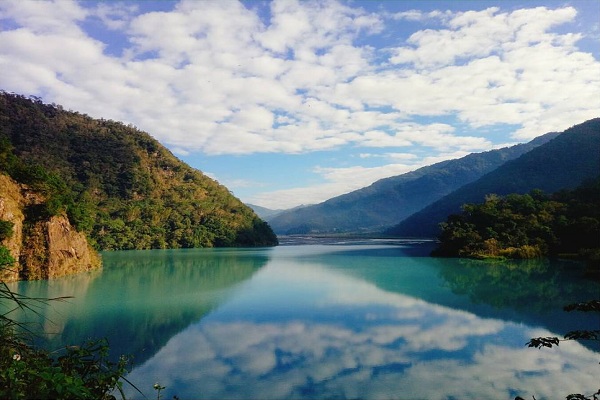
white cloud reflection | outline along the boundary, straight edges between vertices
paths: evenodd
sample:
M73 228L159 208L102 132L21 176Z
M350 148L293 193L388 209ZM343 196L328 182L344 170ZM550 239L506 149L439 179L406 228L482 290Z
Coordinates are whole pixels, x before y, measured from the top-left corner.
M556 335L543 329L526 327L502 320L481 318L471 313L428 303L402 294L386 292L367 282L312 264L290 263L273 268L268 266L246 284L246 289L206 318L175 336L154 357L132 371L128 378L142 389L150 388L155 381L166 387L165 397L176 395L181 398L242 399L355 398L384 399L396 398L465 399L530 397L543 398L563 397L570 393L597 389L598 354L574 342L554 349L540 350L525 348L524 343L531 337ZM288 287L289 298L279 301L287 306L273 304L274 298L281 298L281 293L263 293L269 288ZM301 312L305 318L293 317ZM248 307L242 313L238 307ZM308 288L311 281L317 284Z

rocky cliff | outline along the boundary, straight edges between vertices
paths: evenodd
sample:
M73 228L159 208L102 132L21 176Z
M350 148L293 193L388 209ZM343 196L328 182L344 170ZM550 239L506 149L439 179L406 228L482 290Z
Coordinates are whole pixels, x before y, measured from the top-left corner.
M43 199L39 194L32 191L25 185L20 185L8 176L0 174L0 220L8 221L13 224L13 233L0 244L6 247L16 261L13 266L0 271L0 280L7 281L13 281L23 279L48 279L101 267L101 261L97 252L91 248L84 234L75 230L64 215L51 216L46 219L32 218L35 213L27 212L41 203Z

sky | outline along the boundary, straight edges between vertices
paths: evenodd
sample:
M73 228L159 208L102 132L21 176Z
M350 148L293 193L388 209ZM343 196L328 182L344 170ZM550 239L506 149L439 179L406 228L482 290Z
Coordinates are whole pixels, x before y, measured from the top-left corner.
M441 161L528 141L547 132L560 131L600 115L600 0L442 1L333 1L253 1L215 0L149 1L88 1L2 0L0 4L0 90L33 96L91 116L125 122L149 133L185 162L224 185L243 202L278 210L319 202L369 185L380 179L401 174Z

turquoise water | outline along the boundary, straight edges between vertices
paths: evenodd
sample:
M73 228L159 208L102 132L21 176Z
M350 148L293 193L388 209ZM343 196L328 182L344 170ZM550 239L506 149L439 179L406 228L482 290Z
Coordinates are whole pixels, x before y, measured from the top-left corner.
M599 297L599 284L583 279L580 265L570 262L531 261L502 263L425 257L431 245L426 243L383 241L351 241L257 249L204 249L103 252L104 270L45 282L20 282L12 287L33 297L75 296L64 302L53 302L41 308L43 319L28 315L21 318L40 324L47 333L42 345L52 348L78 343L90 337L108 337L113 355L132 354L134 365L128 377L148 398L155 398L154 382L166 387L161 398L200 399L291 399L314 398L408 399L487 398L564 398L571 393L591 394L598 389L600 351L590 345L567 341L557 348L538 350L524 346L531 337L560 336L573 329L600 329L597 315L562 311L563 305ZM126 391L133 399L143 397L126 385Z

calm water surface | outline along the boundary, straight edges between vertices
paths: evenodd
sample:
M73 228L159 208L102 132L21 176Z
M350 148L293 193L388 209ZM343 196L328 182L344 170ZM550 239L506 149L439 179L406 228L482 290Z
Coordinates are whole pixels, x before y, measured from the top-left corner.
M166 387L161 398L201 399L301 399L306 398L415 399L481 398L511 399L518 395L527 398L564 398L571 393L591 394L598 389L600 349L570 341L557 348L538 350L524 346L531 337L560 336L572 329L600 329L597 315L562 311L562 305L599 297L599 284L583 279L578 263L537 261L500 263L427 257L430 243L368 241L287 246L265 249L205 249L104 252L104 270L45 282L19 282L12 287L29 296L75 296L67 302L55 303L41 310L47 319L38 321L48 333L43 344L51 348L78 343L92 337L108 337L113 355L131 354L135 365L128 377L149 398L155 398L154 382ZM129 397L142 398L135 390L125 387ZM36 316L21 317L33 322Z

